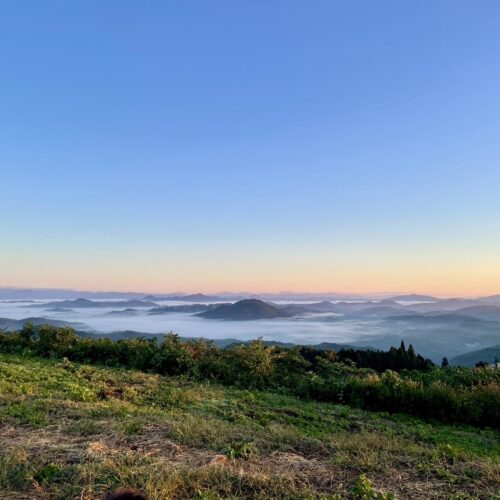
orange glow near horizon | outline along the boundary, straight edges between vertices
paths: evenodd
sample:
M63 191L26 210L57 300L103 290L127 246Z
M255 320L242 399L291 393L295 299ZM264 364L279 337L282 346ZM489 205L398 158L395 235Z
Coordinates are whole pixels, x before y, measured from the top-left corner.
M430 282L416 277L405 282L392 279L377 281L369 281L353 278L314 281L309 277L301 282L299 277L289 280L270 280L265 284L254 279L221 279L214 284L202 281L161 279L149 280L131 279L109 276L104 279L95 276L84 279L80 276L73 278L72 276L57 279L29 279L4 281L1 286L21 288L63 288L86 291L103 291L158 293L199 293L212 294L224 292L269 293L331 293L361 295L410 294L428 294L440 297L473 297L500 294L499 280L485 281L449 276L447 280Z
M372 250L368 253L303 249L285 253L248 249L238 252L228 248L225 253L205 250L169 254L160 250L154 252L110 251L106 254L74 251L55 252L38 250L35 255L30 250L8 254L5 249L0 250L0 262L15 262L15 266L0 267L0 286L39 288L65 288L100 291L135 291L149 293L201 292L206 293L218 293L222 291L260 293L277 293L284 290L300 293L344 293L349 294L418 293L442 296L480 296L500 294L500 261L493 249L479 258L472 252L439 253L423 252L413 254Z

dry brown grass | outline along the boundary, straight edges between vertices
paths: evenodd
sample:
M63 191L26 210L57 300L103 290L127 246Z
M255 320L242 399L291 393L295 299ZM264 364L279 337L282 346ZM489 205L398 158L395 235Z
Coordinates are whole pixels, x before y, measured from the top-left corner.
M22 365L25 386L9 382L0 393L0 499L99 499L110 489L122 486L138 488L154 500L197 498L202 499L229 498L353 498L353 485L362 472L368 475L376 489L394 493L398 499L494 498L500 487L500 457L475 455L423 440L413 433L414 426L356 411L319 403L313 405L280 395L258 394L172 380L169 385L157 376L95 369L80 380L70 380L50 365L32 363L47 379L46 383L30 376ZM92 398L92 387L118 387L106 381L111 377L120 377L120 397ZM442 428L456 439L476 439L473 432ZM53 382L53 371L60 378Z
M41 429L7 426L0 427L1 453L21 463L57 463L64 467L76 467L75 476L71 481L75 487L66 490L59 485L41 484L33 479L29 488L21 491L9 490L0 494L0 498L65 498L63 491L72 491L71 497L91 500L101 498L109 486L100 482L101 478L112 478L112 483L138 487L153 499L173 499L190 498L208 489L221 497L232 495L257 499L267 490L269 497L278 498L285 494L293 498L326 496L336 493L347 497L359 472L367 468L375 470L370 476L376 488L393 492L402 499L448 498L457 489L445 479L440 479L432 475L424 479L414 465L394 460L392 466L382 471L372 465L381 463L378 454L387 455L401 450L399 441L389 441L385 444L375 437L363 434L352 434L351 438L335 439L334 448L342 451L343 460L338 461L339 451L335 451L330 460L320 456L307 456L298 452L274 452L264 455L257 455L244 459L232 459L215 451L178 444L167 438L169 431L169 425L148 425L139 433L131 436L106 432L91 436L78 436L62 432L62 426L51 426ZM480 498L495 495L495 483L500 485L497 468L492 468L491 474L480 481L461 485L458 491L476 497L481 490ZM457 472L459 465L447 469Z

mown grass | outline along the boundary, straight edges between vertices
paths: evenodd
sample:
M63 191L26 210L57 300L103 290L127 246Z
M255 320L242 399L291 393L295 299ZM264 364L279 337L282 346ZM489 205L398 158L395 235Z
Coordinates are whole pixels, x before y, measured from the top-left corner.
M197 383L181 377L166 377L131 371L0 354L0 498L100 498L107 490L120 486L138 487L154 499L187 498L384 498L383 492L402 498L493 498L500 493L500 434L493 430L426 422L406 416L366 412L341 405L305 401L277 393L243 390L206 383Z

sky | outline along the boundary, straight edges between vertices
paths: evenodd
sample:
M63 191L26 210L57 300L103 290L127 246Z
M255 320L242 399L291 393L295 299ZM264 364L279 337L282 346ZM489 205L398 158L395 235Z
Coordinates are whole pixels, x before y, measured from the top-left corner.
M63 287L98 290L184 291L188 292L249 291L425 292L443 295L476 295L500 293L500 2L494 0L379 1L205 0L176 2L125 0L100 1L8 0L0 3L0 286Z

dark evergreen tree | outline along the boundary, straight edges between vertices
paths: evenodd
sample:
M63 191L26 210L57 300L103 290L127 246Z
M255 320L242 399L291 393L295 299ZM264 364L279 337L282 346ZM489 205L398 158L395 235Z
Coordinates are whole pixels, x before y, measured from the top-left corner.
M402 340L401 339L400 350L402 353L406 353L406 350L404 340Z
M410 344L407 353L409 358L411 359L415 359L416 355L412 344Z

